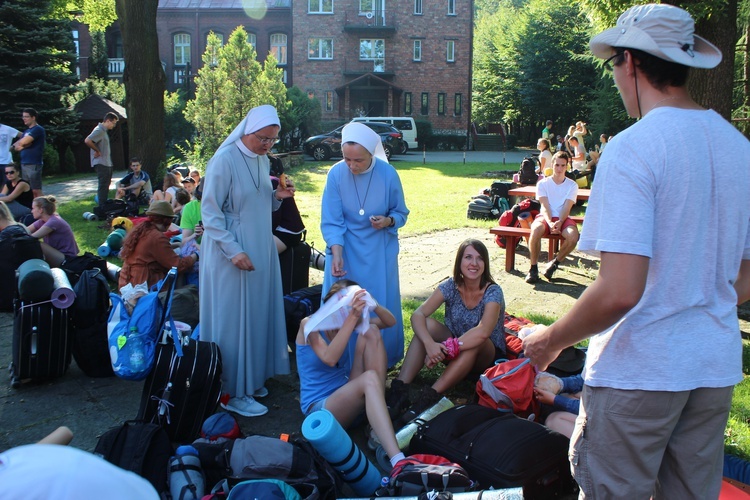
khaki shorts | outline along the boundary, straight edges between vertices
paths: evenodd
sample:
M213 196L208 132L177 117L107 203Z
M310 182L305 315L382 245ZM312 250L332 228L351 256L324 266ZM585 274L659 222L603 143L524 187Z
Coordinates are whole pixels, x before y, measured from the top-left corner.
M30 164L22 164L21 167L22 171L23 179L27 180L33 190L42 190L42 165Z

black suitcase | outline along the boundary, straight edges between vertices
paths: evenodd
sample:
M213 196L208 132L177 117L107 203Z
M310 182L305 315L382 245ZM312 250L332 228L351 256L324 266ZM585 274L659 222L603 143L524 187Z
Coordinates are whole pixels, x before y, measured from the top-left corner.
M71 362L71 349L70 336L72 327L67 309L60 309L47 302L37 304L20 301L16 301L16 308L14 317L12 362L10 368L12 387L19 387L22 379L44 379L62 376L67 370Z
M543 425L492 409L472 404L451 408L420 426L410 443L409 452L434 454L446 457L464 467L472 479L478 481L483 489L494 488L523 487L525 498L549 498L574 492L575 484L571 477L567 454L569 445L568 438L547 428Z
M171 340L164 344L157 344L154 367L146 379L142 393L140 407L136 419L160 424L167 432L172 441L183 443L190 442L199 437L202 424L207 417L214 413L221 395L221 383L222 363L219 349L216 343L189 339L182 344L183 356L179 357Z
M311 252L311 248L307 242L303 241L279 254L282 282L283 295L287 295L295 291L309 286L309 271Z
M33 259L43 259L43 255L39 239L33 237L27 233L21 234L20 232L6 237L0 240L0 284L0 311L12 311L14 298L17 290L17 286L10 285L16 281L15 273L19 266L28 260Z

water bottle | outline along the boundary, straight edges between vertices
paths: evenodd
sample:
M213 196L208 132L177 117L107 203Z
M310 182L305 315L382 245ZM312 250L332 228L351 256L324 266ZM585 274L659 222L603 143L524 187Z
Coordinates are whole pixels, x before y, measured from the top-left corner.
M170 459L169 476L169 486L172 499L177 500L200 500L204 495L205 481L198 453L195 447L188 445L184 445L177 448L175 456Z
M425 422L432 419L441 413L454 406L454 405L448 398L444 397L431 407L428 408L405 426L396 432L396 436L397 444L402 451L407 449L412 438L417 431L419 426L419 422Z
M390 480L388 476L381 477L380 487L375 491L375 497L384 497L391 496L389 489Z
M90 212L84 212L83 214L83 218L86 220L90 221L94 221L98 220L98 218L94 213Z
M130 334L127 339L126 344L129 350L129 359L131 368L133 372L142 372L145 368L145 360L144 345L142 340L138 334L136 327L131 327Z

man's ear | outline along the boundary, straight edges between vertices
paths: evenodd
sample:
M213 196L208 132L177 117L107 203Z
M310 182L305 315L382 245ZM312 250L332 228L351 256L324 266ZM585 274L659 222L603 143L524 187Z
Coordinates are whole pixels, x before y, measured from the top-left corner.
M636 66L637 66L636 61L632 54L628 49L623 52L624 62L627 77L635 74Z

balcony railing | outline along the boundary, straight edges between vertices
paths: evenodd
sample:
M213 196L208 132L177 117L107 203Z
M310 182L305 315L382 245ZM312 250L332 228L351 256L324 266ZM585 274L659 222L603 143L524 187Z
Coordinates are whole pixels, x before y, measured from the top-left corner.
M110 76L120 76L123 74L125 66L125 62L123 58L108 58L108 72Z
M373 73L382 78L390 80L394 73L392 68L388 69L385 60L380 59L378 60L345 60L343 70L345 75L354 76L369 73Z
M374 32L395 32L396 28L395 13L392 11L381 9L362 11L361 11L357 5L345 9L344 29L347 31Z

